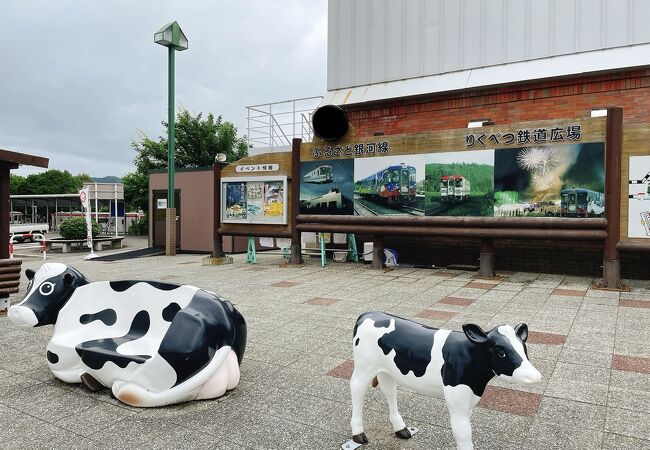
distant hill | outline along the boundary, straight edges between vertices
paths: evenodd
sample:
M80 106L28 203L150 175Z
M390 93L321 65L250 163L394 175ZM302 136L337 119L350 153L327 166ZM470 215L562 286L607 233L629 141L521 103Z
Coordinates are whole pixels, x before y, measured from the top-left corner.
M119 177L115 176L107 176L103 177L92 177L93 182L102 183L121 183L122 181L123 180Z

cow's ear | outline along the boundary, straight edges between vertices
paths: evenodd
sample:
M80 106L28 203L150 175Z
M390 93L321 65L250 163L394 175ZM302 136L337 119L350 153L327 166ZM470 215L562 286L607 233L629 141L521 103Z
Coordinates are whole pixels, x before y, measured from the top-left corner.
M70 287L73 285L74 281L74 279L72 275L68 273L66 273L63 280L64 282L64 286L66 287Z
M28 279L28 280L32 280L34 278L35 272L35 271L30 269L26 269L25 272L25 274Z
M475 344L484 344L488 342L488 338L486 333L481 329L481 327L475 324L463 324L462 328L465 334L470 341Z
M518 325L514 328L516 336L523 342L527 342L526 341L528 337L528 328L526 324L522 323Z

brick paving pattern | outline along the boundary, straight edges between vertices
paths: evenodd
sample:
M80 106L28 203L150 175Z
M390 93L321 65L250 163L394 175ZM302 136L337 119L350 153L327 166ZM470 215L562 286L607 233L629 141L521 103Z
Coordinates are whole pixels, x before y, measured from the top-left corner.
M595 278L515 272L503 275L498 283L472 281L475 272L404 268L383 272L358 264L332 264L323 269L315 258L298 268L280 268L281 258L259 254L256 266L245 264L243 255L234 256L234 265L201 266L201 256L154 257L114 262L83 261L81 254L51 254L49 260L70 263L93 281L128 279L172 280L202 287L232 301L248 321L248 339L240 386L223 398L152 409L129 408L113 398L108 390L92 393L81 386L66 384L52 378L44 354L53 326L20 330L0 316L0 448L267 448L336 449L350 437L349 378L352 372L352 330L359 313L378 309L432 326L458 330L463 323L474 322L487 330L504 323L528 323L530 334L528 356L543 375L542 384L524 387L493 378L472 418L476 449L650 449L650 308L650 283L634 281L628 294L591 289ZM370 389L366 401L365 424L370 443L365 450L395 448L424 449L455 449L444 400L400 390L397 398L406 423L422 430L407 443L396 439L389 424L387 405L379 389ZM41 261L26 260L22 268L39 268ZM23 278L20 293L13 301L19 301L27 285Z
M439 301L441 302L438 302L444 304L457 305L464 306L468 306L474 302L474 301L470 299L451 297L446 297Z

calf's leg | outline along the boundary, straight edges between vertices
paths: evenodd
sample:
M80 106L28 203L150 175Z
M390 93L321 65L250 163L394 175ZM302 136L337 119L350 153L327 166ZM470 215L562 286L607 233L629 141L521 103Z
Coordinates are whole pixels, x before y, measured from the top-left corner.
M458 450L473 450L472 433L471 423L470 421L473 409L480 399L480 397L476 396L468 386L464 385L458 385L456 386L445 386L443 390L446 403L449 411L452 430L454 437L456 441Z
M350 382L352 405L352 412L351 425L354 442L364 444L368 442L368 440L363 430L363 420L362 416L363 412L363 406L365 395L374 375L355 366Z
M396 383L395 379L391 376L385 373L377 374L377 379L380 387L387 401L389 407L390 421L396 436L403 439L407 439L411 437L411 433L406 426L398 410L397 400Z

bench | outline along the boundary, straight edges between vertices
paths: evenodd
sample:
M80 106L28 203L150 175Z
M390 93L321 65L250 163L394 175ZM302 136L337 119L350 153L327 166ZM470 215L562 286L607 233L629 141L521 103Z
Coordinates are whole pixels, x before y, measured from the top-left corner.
M62 253L68 253L72 251L72 246L76 244L81 248L87 247L86 239L72 239L68 240L62 239L54 239L46 241L46 248L49 252L55 245L62 248ZM111 248L122 248L122 242L125 237L105 237L101 238L97 238L93 239L94 249L99 252L105 245L110 245Z
M105 246L110 246L111 249L118 248L122 248L123 246L122 240L123 242L124 237L113 237L109 238L101 238L93 239L94 246L96 251L100 251Z

